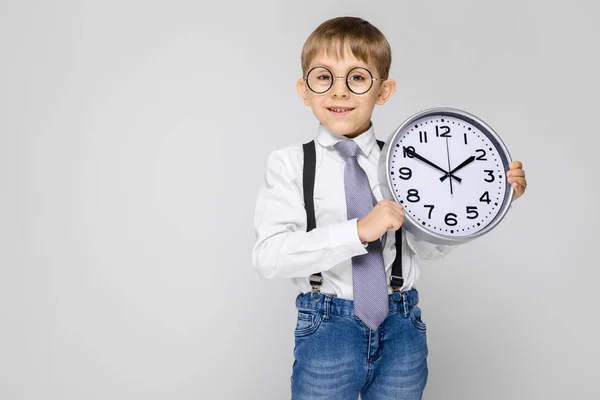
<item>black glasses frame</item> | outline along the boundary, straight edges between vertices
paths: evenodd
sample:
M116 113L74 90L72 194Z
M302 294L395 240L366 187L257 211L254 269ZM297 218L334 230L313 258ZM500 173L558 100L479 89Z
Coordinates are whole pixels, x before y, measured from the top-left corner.
M349 91L357 95L361 95L367 93L371 89L373 85L373 81L383 81L388 78L374 78L371 72L367 68L363 67L355 67L349 70L345 77L343 76L335 76L332 71L328 68L323 66L315 66L309 70L307 74L302 78L306 81L307 86L313 93L317 94L321 94L325 93L330 90L333 86L336 79L344 79L347 87ZM323 91L317 91L312 88L309 83L308 78L311 72L317 68L321 68L327 70L332 77L331 83L329 87ZM366 70L371 78L371 80L369 88L362 92L357 92L352 89L349 84L348 80L350 73L357 69Z

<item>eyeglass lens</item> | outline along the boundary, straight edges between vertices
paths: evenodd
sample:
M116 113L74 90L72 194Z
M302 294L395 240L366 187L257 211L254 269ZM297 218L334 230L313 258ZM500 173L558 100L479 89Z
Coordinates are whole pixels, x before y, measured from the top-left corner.
M362 94L367 92L373 84L373 78L370 72L366 69L362 67L355 67L347 74L346 83L349 89L356 94ZM307 78L307 84L312 91L316 93L323 93L329 90L333 86L334 78L332 74L328 69L321 67L317 67L309 71Z

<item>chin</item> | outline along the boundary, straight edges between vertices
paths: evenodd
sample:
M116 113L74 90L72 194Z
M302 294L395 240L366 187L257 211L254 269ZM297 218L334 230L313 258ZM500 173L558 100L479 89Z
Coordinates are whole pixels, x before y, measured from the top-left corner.
M360 130L358 128L354 129L344 130L343 133L339 133L342 135L351 138L358 136L360 134L356 133ZM365 132L360 132L363 133Z
M332 132L338 135L345 136L354 136L355 132L357 132L360 128L361 127L351 126L340 126L340 124L333 124L331 125L325 125L327 129L328 129Z

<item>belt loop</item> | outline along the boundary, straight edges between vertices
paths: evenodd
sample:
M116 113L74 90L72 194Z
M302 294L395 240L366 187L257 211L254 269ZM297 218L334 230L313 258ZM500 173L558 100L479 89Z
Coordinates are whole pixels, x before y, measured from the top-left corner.
M404 310L403 315L405 316L403 317L408 317L409 313L408 301L408 297L406 292L402 292L402 302Z
M322 294L322 298L324 298L323 310L324 312L324 318L323 320L325 321L329 320L331 312L331 302L333 298L332 296L327 295L323 296Z

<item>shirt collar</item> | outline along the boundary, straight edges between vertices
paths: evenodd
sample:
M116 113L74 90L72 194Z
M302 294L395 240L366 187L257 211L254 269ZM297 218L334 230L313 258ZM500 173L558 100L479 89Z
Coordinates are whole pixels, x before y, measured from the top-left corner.
M371 122L369 129L356 137L352 139L358 145L365 157L367 158L376 141L373 123ZM321 124L319 124L316 140L322 147L332 147L335 143L349 139L341 135L335 134Z

